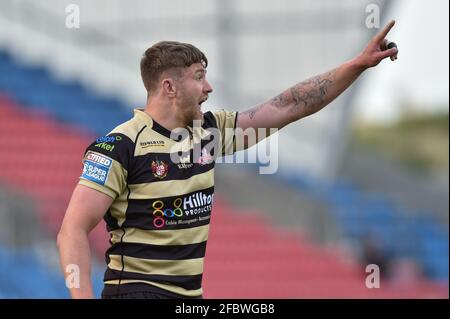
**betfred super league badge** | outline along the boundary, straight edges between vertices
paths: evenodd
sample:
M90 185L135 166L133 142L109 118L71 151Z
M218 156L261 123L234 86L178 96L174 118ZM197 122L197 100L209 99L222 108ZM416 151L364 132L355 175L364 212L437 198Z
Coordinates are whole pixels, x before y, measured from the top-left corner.
M157 178L161 179L165 177L167 177L166 176L168 172L168 165L162 161L156 160L157 161L152 161L151 167L153 175Z

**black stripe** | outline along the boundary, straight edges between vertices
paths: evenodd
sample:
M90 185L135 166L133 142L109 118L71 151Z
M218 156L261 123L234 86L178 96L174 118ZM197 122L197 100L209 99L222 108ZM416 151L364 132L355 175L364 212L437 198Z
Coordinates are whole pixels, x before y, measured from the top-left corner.
M184 245L157 245L134 243L118 243L109 248L107 252L108 255L118 255L125 251L126 256L143 259L177 260L198 258L202 258L205 256L206 246L206 241L201 243Z
M107 231L110 232L113 230L119 229L120 227L118 224L118 223L117 219L112 216L111 211L109 208L108 210L104 216L104 218L103 218L106 224Z
M152 127L151 129L160 134L170 139L172 139L172 138L171 137L172 132L166 128L161 125L152 118ZM174 141L175 140L177 139L173 139Z
M176 141L180 141L181 137L177 139L176 138L172 138L172 132L168 129L164 127L157 122L152 118L152 122L153 124L151 129L164 136L168 138L172 139ZM217 124L213 115L211 111L209 111L203 114L203 121L202 128L206 129L212 127L217 128Z
M233 134L233 143L232 141L233 149L233 153L237 152L236 151L236 134L237 133ZM239 113L238 112L234 112L236 113L235 118L234 128L236 131L238 117Z
M233 152L234 154L236 151L236 144L235 137L236 139L236 134L237 133L233 134L233 138L232 142ZM224 141L222 141L222 145L223 147L221 156L223 156L227 155L226 152L225 146L224 143L223 145ZM236 113L235 117L234 126L234 131L236 128L238 116L238 112L234 112Z
M204 129L211 128L218 128L217 122L212 112L211 111L204 113L203 117L204 121L204 122L202 126Z
M197 227L209 224L209 218L211 214L213 202L214 186L200 191L192 192L178 196L173 196L161 198L140 200L141 199L129 199L126 215L127 217L122 227L134 227L149 230L159 230L182 229ZM160 210L164 213L167 208L166 216L161 216L162 214L156 211L161 205L156 201L162 201L163 204ZM164 223L162 227L158 227L162 221L159 217L163 217ZM191 221L189 224L182 221ZM175 210L178 206L181 210ZM199 220L195 221L196 217Z
M121 257L121 264L122 266L121 271L119 275L119 280L118 291L120 288L120 286L122 278L122 274L124 270L125 265L124 260L124 253L122 250ZM123 238L125 234L125 230L126 229L122 228L123 233L120 240L121 244L123 242Z
M209 164L201 165L197 163L193 164L191 168L185 168L181 167L177 164L172 162L171 157L169 153L151 153L144 155L136 156L133 161L134 162L132 170L128 175L128 184L139 184L173 180L183 180L188 179L196 175L204 173L214 168L215 163L213 162ZM157 177L152 170L152 163L167 164L167 174L161 178ZM193 158L192 153L190 158Z
M132 218L127 218L123 226L129 228L140 228L146 230L164 230L185 229L203 226L210 224L210 212L206 214L200 214L197 216L192 216L188 218L183 217L181 222L178 224L178 219L168 218L163 218L164 222L150 213L143 214L134 214Z
M146 292L160 294L171 298L184 299L198 298L200 296L194 297L189 297L171 292L167 290L158 287L153 284L140 282L133 283L127 283L121 285L121 294L127 294L132 293L130 294ZM117 285L113 284L105 284L102 292L102 296L117 296Z
M202 278L202 274L196 275L173 276L169 275L154 275L129 272L124 271L121 275L122 275L122 280L143 280L156 282L166 284L177 286L189 290L195 290L201 288ZM107 268L104 278L105 281L114 280L118 279L117 276L117 271Z

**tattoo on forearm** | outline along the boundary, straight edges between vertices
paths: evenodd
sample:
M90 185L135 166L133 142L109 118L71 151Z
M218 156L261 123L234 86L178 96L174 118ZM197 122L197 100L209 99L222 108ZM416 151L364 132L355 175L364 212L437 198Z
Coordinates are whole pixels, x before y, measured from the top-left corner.
M292 87L287 91L286 91L274 98L271 102L275 107L280 108L293 104L295 106L291 109L296 112L301 108L308 112L312 112L316 111L322 107L325 101L325 96L330 86L334 81L336 74L336 69L312 78L302 82Z
M248 110L241 112L240 115L248 115L250 119L253 119L255 115L264 105L265 104L261 104L257 106Z
M272 104L278 108L282 108L289 105L289 96L285 96L288 95L284 92L280 94L271 100Z
M289 107L291 111L296 113L300 111L310 114L319 110L325 105L325 97L328 91L329 87L333 84L336 77L336 69L335 69L326 73L309 79L299 83L275 97L267 103L261 104L255 107L240 113L240 115L248 115L250 119L253 119L258 111L259 112L265 105L271 105L279 109Z

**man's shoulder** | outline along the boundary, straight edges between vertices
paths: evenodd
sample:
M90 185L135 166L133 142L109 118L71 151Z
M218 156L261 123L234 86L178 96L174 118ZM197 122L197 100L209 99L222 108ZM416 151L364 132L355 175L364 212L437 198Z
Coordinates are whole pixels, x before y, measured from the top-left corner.
M209 111L204 113L204 125L208 127L214 127L218 128L224 126L229 126L225 124L229 121L234 122L237 117L237 112L235 111L231 111L224 109L217 109L219 110Z
M213 127L217 128L221 130L227 128L236 128L237 114L239 113L235 111L231 111L223 109L207 112L204 115L204 125L208 127Z
M136 141L137 137L141 132L146 125L140 121L135 117L117 126L105 136L117 135L121 135L128 138L128 139L134 143Z
M87 148L85 154L92 152L108 157L109 159L113 159L117 161L127 168L130 160L133 155L137 137L145 126L134 118L133 118L119 125L107 134L96 138Z

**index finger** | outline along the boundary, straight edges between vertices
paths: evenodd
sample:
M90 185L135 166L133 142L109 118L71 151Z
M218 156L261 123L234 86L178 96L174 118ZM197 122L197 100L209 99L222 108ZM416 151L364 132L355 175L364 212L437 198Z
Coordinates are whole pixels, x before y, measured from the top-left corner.
M375 36L375 38L377 42L381 42L384 39L391 29L395 24L395 20L391 20L384 28L384 29Z

